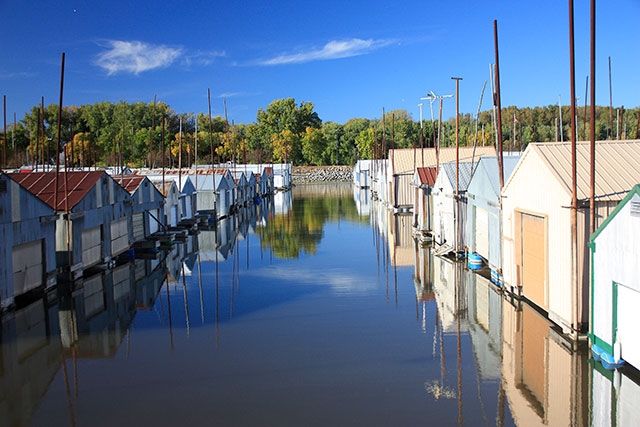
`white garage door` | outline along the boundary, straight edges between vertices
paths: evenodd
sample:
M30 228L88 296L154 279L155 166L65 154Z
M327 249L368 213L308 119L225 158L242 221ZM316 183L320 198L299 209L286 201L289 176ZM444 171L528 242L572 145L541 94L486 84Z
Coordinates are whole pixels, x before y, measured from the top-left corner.
M102 255L102 238L101 225L96 227L90 228L82 231L82 260L85 268L100 262Z
M20 245L14 246L12 251L13 259L14 291L15 295L20 295L41 285L43 280L42 245L42 240L25 243Z
M114 256L119 254L129 248L129 241L127 223L127 218L125 217L111 223L111 255Z
M133 237L136 242L144 240L145 237L144 232L144 213L135 213L132 218L133 230Z
M488 212L484 209L476 207L475 240L476 252L485 258L485 259L489 259L489 251L488 222Z

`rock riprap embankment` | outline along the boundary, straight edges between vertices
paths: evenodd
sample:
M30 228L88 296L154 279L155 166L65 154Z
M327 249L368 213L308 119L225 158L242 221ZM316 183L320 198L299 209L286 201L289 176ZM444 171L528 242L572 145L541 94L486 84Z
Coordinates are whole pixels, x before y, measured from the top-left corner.
M295 166L292 169L292 180L293 184L310 183L337 182L351 182L353 175L353 168L349 166Z

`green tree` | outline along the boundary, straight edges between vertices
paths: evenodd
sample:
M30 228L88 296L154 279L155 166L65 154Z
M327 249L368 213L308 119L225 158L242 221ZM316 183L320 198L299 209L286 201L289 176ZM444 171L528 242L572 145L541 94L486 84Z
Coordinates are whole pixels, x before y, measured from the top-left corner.
M302 145L302 152L305 163L311 163L319 165L323 165L325 164L323 156L324 150L327 144L321 129L307 127L301 141Z

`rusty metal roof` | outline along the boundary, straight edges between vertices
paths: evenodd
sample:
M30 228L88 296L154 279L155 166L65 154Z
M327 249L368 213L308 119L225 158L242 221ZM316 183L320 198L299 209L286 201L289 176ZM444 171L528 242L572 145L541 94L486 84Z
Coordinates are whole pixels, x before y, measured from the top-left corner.
M418 177L421 184L425 184L429 186L429 187L433 187L435 183L437 176L437 167L418 167L417 170Z
M50 172L14 173L7 174L24 188L33 194L55 210L60 211L65 211L65 208L71 209L80 202L102 177L106 175L105 171L71 171L64 173L58 173L56 178L56 172ZM55 197L57 191L57 206L55 206Z
M617 140L615 141L597 141L596 146L595 160L596 158L595 195L597 200L620 201L636 184L640 183L640 140ZM572 185L571 148L571 142L549 142L545 143L530 143L527 151L535 152L542 158L561 184L570 194ZM579 200L588 200L590 196L590 142L577 142L576 147L577 181L577 196Z
M116 180L129 194L133 194L138 188L142 183L146 177L142 175L128 175L121 178L117 178Z

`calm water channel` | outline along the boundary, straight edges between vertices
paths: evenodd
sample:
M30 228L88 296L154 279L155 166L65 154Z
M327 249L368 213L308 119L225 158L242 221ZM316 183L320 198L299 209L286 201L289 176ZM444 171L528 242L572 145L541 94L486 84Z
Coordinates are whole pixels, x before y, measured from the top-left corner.
M233 220L221 221L217 230L204 230L155 260L136 260L86 279L83 286L64 292L54 301L41 300L2 317L0 365L0 426L258 425L265 426L350 425L620 425L639 420L636 405L640 395L636 372L608 373L558 335L544 317L530 307L501 295L486 279L417 245L411 237L411 216L393 216L348 185L299 186Z

